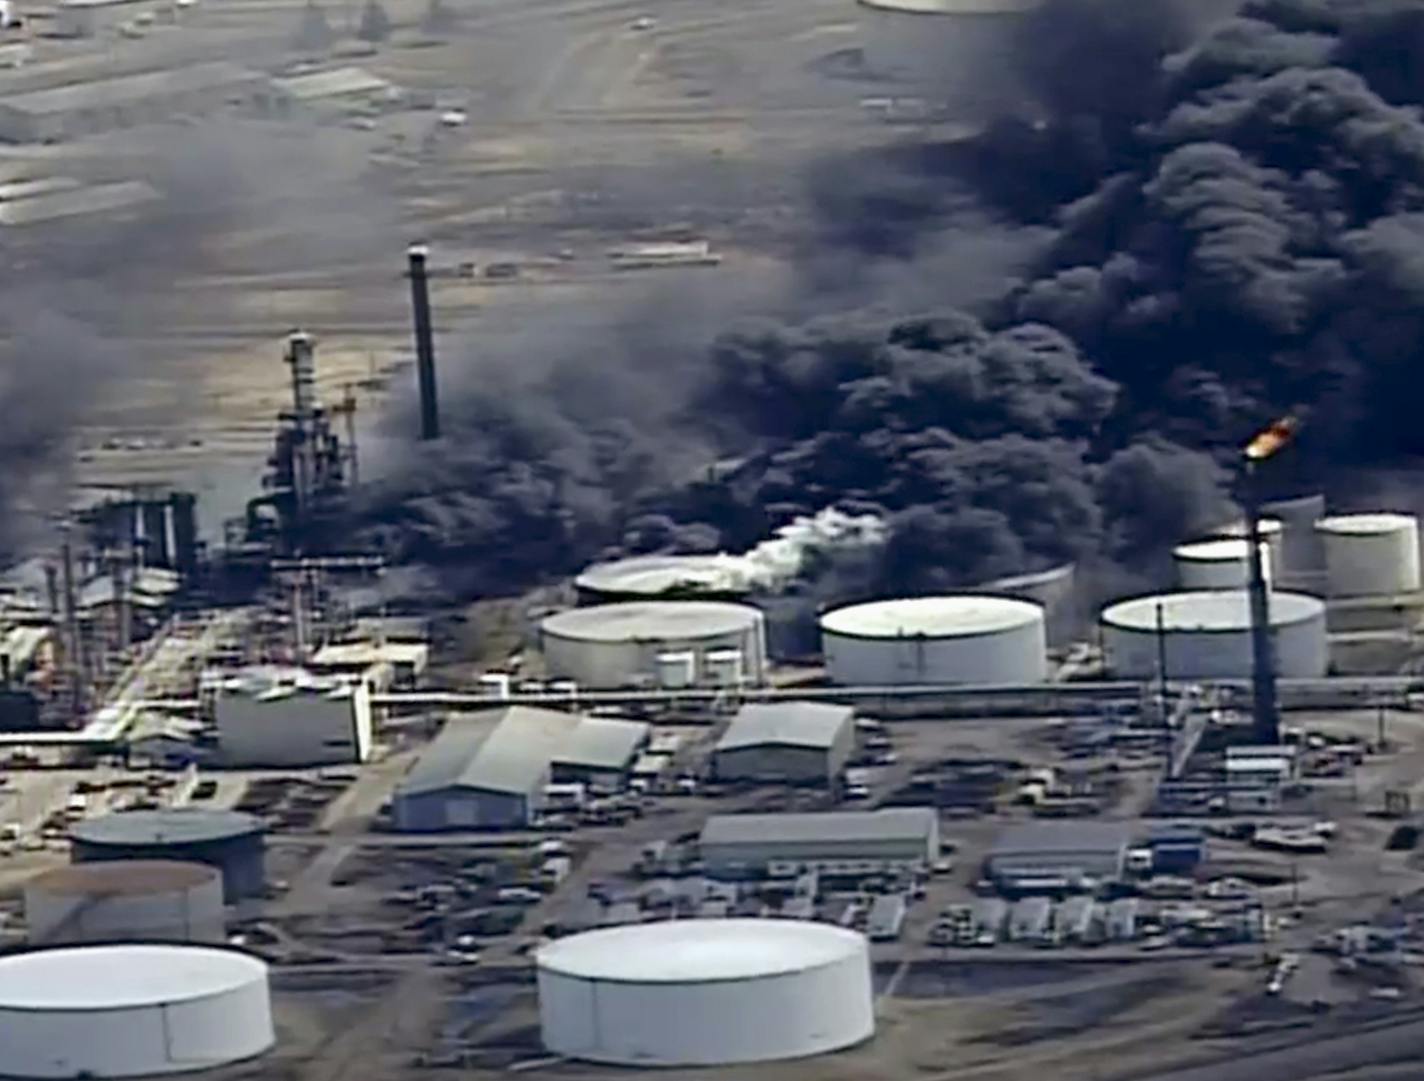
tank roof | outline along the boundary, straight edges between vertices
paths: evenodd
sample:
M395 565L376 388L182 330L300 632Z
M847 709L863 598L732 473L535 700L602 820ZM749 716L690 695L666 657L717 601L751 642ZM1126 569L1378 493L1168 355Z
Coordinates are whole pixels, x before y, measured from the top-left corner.
M1316 528L1321 531L1343 534L1364 535L1393 532L1408 528L1416 523L1416 519L1409 515L1387 512L1327 516L1316 521Z
M1164 628L1169 631L1241 631L1250 628L1249 592L1245 590L1203 590L1146 596L1123 601L1109 606L1102 613L1102 622L1118 628L1156 633L1159 605ZM1270 595L1269 613L1272 626L1282 626L1306 621L1323 615L1324 603L1315 597L1297 593L1274 591Z
M1198 561L1245 561L1249 553L1249 542L1243 538L1221 538L1219 539L1199 541L1180 545L1173 549L1173 556L1181 560Z
M1279 518L1264 516L1258 519L1258 531L1261 536L1268 537L1282 533L1284 528L1283 523ZM1218 536L1225 538L1243 538L1247 536L1248 528L1247 524L1243 519L1226 524L1218 532Z
M211 997L266 977L267 965L256 958L230 950L182 945L124 945L74 947L40 950L0 958L0 1010L104 1010L155 1005Z
M576 588L596 593L646 595L651 597L674 592L745 593L749 588L739 561L723 555L649 555L595 564L578 575L575 581Z
M71 828L71 838L87 844L104 845L177 845L215 841L264 832L264 826L260 819L242 812L191 808L119 812L99 818L82 820Z
M543 631L556 637L595 642L620 642L641 640L678 639L739 633L754 625L761 617L760 612L751 606L712 601L649 601L595 606L564 611L547 617L542 624Z
M52 893L81 894L92 896L140 895L191 888L220 878L221 871L207 865L167 860L116 860L77 864L44 872L29 880L27 886Z
M1043 0L858 0L866 7L909 14L960 16L988 16L1021 15L1035 10L1042 6Z
M990 634L1043 621L1042 606L1023 600L983 595L951 595L874 601L838 609L821 617L822 631L849 637L894 639L908 637L953 637Z
M617 982L685 983L743 980L798 972L830 965L865 951L865 940L859 933L823 924L779 919L719 919L670 921L597 930L557 940L537 951L539 968L569 976Z

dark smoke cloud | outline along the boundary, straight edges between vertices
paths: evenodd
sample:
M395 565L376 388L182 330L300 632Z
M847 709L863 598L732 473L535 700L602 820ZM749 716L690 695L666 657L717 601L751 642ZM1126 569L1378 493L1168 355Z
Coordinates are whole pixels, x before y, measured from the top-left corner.
M610 470L590 442L598 427L557 408L571 425L544 456L575 452L545 485L578 491L579 501L547 496L541 514L555 524L562 568L607 545L639 550L749 545L785 517L834 504L886 514L893 534L882 561L859 576L880 590L936 590L1103 552L1121 566L1096 571L1102 580L1126 581L1171 544L1232 514L1226 465L1254 426L1288 409L1310 409L1310 425L1291 470L1295 482L1322 478L1330 464L1424 452L1424 435L1413 417L1421 366L1424 215L1424 1L1263 0L1237 5L1051 0L1029 24L1017 58L1035 101L970 144L917 146L838 158L811 174L810 203L819 223L806 247L807 278L837 301L832 315L799 297L794 318L779 314L727 330L676 375L653 422L632 415ZM848 285L909 280L965 221L968 204L997 236L1040 239L1028 226L1054 230L1031 260L1011 242L998 297L966 315L949 298L914 297L930 317L909 318L888 287L847 306ZM494 474L473 473L456 485L488 536L514 538L487 482L512 470L533 470L532 447L506 444L481 450ZM744 458L731 475L686 484L651 466L678 445Z

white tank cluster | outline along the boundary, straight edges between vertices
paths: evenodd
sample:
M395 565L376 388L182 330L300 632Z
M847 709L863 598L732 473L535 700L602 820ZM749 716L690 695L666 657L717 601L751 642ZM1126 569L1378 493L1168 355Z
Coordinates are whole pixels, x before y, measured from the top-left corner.
M0 1072L18 1078L112 1078L149 1076L217 1067L256 1056L269 1049L274 1041L266 964L254 957L223 949L182 945L112 945L39 950L0 958Z
M1243 589L1248 587L1250 580L1249 541L1242 538L1220 538L1179 545L1172 551L1178 585L1184 590ZM1260 546L1263 573L1268 584L1272 581L1272 563L1269 544L1263 540Z
M884 600L854 605L829 612L821 620L822 642L828 676L836 684L852 686L884 686L925 684L1016 684L1042 682L1047 676L1046 637L1043 607L1028 601L985 595L961 595Z
M1331 596L1346 597L1401 594L1414 592L1420 589L1420 558L1417 520L1413 516L1394 513L1340 515L1321 518L1315 525L1323 543L1328 589Z
M569 610L546 617L540 625L540 645L549 674L597 689L655 684L670 689L691 686L757 684L764 680L766 659L764 616L758 609L745 605L711 601L665 601L603 605Z
M873 1036L874 1020L867 941L858 933L819 923L758 919L676 920L599 930L560 939L540 949L536 959L542 1038L553 1054L603 1063L644 1066L714 1066L806 1057L854 1045Z
M25 886L25 912L30 943L40 945L89 942L162 941L221 942L225 936L222 875L218 869L200 864L157 860L140 860L79 864L47 871L30 880Z
M1114 676L1127 679L1152 679L1158 674L1160 650L1164 654L1169 679L1226 679L1249 678L1252 668L1251 623L1249 593L1245 590L1212 590L1163 594L1132 599L1111 605L1102 612L1101 625L1106 664ZM1313 678L1325 675L1328 661L1324 603L1305 594L1277 591L1270 593L1269 611L1278 675L1288 678Z

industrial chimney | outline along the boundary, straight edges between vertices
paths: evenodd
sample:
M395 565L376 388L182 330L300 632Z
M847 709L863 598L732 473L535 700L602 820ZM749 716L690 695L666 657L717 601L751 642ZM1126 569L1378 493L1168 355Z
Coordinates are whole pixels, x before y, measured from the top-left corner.
M409 273L413 309L420 411L420 439L425 440L438 439L440 432L433 335L431 320L427 268L428 249L423 245L411 245L408 250Z

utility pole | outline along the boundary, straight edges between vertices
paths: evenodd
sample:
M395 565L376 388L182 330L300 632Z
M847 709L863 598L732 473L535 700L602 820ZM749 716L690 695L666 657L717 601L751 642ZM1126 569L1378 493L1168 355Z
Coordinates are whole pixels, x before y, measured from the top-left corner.
M1168 701L1168 672L1164 604L1158 602L1155 609L1159 686L1159 703L1162 721L1165 727L1169 718Z
M1299 427L1299 421L1286 416L1259 432L1243 449L1241 493L1247 528L1250 612L1251 618L1253 710L1255 739L1262 744L1279 744L1279 717L1276 693L1276 678L1269 610L1269 597L1261 551L1259 465L1273 456L1288 444Z

